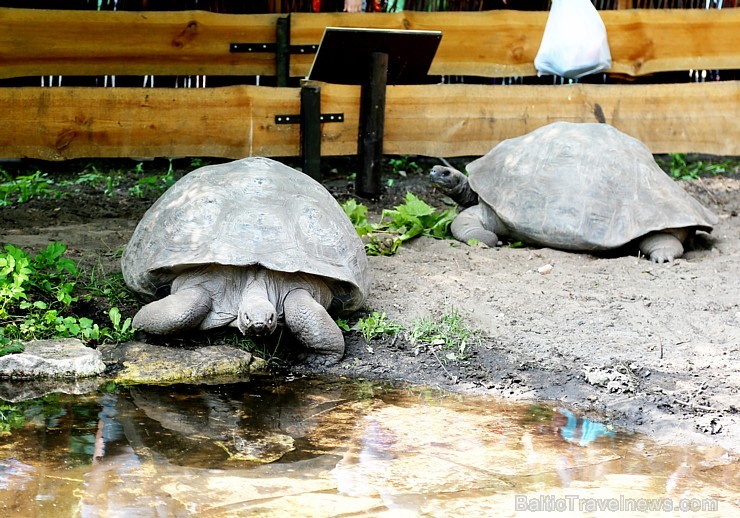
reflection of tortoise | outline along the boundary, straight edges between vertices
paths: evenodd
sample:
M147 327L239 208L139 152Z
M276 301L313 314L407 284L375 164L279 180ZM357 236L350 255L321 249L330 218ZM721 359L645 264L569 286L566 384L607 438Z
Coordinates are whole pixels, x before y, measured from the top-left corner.
M606 124L556 122L523 136L501 142L486 155L467 165L468 177L449 167L435 166L430 173L431 181L465 208L452 223L452 234L463 243L474 239L493 247L504 237L532 244L568 250L592 251L615 249L636 239L642 253L655 262L671 261L683 254L683 241L697 229L710 232L718 218L684 191L659 168L649 150L639 141Z
M154 334L170 334L193 328L208 329L226 325L236 327L244 334L268 334L274 331L278 322L283 322L300 342L317 354L311 359L320 363L337 361L343 355L344 343L341 331L329 314L354 310L362 305L368 289L368 267L363 245L354 228L335 199L319 184L306 175L280 163L266 158L249 158L224 164L204 167L185 176L169 189L147 212L137 226L122 258L122 270L127 284L136 291L151 296L161 287L171 283L171 295L143 306L134 318L134 326Z

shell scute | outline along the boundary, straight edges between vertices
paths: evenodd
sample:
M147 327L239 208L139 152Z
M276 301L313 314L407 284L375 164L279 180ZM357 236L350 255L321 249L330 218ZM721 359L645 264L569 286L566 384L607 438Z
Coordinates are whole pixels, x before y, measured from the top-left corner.
M159 198L141 219L122 257L122 270L127 284L140 293L153 295L158 287L171 283L178 273L189 267L216 263L237 266L261 265L266 268L283 272L301 272L320 276L329 282L339 305L346 310L356 309L364 301L369 285L367 261L362 243L353 226L338 203L323 186L306 175L274 160L256 156L228 163L203 167L184 176Z
M513 236L540 245L576 250L605 250L619 247L650 232L674 228L689 228L710 231L718 218L687 193L660 169L647 147L638 140L606 124L557 122L540 128L523 136L503 141L484 156L468 164L471 187L510 230Z

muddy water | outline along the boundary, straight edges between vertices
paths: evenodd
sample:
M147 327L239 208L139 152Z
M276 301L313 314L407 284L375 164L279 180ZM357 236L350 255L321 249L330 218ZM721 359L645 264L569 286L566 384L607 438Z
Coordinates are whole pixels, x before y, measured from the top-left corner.
M737 457L718 450L657 447L644 437L619 430L552 404L523 405L417 387L396 387L355 380L266 380L226 385L159 387L110 387L86 396L54 395L18 403L0 403L0 430L10 431L0 436L0 516L317 516L542 516L563 510L562 516L646 516L650 508L666 516L669 509L685 516L740 516L740 467Z

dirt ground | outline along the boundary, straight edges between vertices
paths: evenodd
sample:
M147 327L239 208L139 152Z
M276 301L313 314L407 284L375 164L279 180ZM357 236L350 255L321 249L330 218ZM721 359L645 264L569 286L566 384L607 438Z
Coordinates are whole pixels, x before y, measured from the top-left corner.
M345 360L327 371L333 374L408 381L461 391L473 391L516 400L555 400L664 442L710 444L740 452L740 173L680 183L720 217L712 235L698 235L693 249L672 265L655 265L630 253L609 258L537 248L487 248L425 238L406 243L394 257L370 257L372 288L365 310L385 312L390 320L408 327L420 317L437 317L455 308L469 325L481 330L481 343L469 346L465 361L445 361L444 352L427 347L416 351L403 332L366 343L357 332L347 333ZM35 250L55 240L67 243L70 256L90 268L114 271L118 268L117 254L154 198L127 197L124 184L111 197L87 186L56 200L35 200L20 206L0 208L0 242ZM395 181L377 201L362 200L376 218L382 209L400 204L408 190L436 207L447 208L450 201L430 187L424 174L386 174ZM351 180L343 176L351 162L337 159L326 165L325 184L340 201L352 196ZM0 164L4 169L40 168L54 178L71 178L86 166L82 161L61 164L43 163ZM309 373L305 367L290 364L289 355L285 367L294 375ZM177 161L179 175L188 170L188 161ZM145 170L162 166L160 162L145 163ZM124 316L131 316L137 307L123 308ZM418 161L425 169L434 162ZM464 159L452 163L462 167Z

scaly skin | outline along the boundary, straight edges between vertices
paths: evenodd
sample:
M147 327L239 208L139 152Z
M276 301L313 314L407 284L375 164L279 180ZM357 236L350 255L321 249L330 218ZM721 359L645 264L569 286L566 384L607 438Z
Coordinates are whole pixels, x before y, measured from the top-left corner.
M284 316L286 325L300 342L313 353L304 362L316 365L329 365L337 363L343 357L345 346L342 332L323 306L316 301L307 290L297 289L290 292L284 300Z
M453 168L444 166L437 165L432 168L430 172L430 181L462 207L470 207L479 204L478 195L470 188L467 177L461 172Z
M657 232L649 234L642 239L639 244L640 251L653 262L660 264L664 262L673 263L674 259L681 257L684 252L683 241L687 238L688 232L686 229L673 229L662 232Z
M499 243L499 238L494 230L495 223L491 210L487 215L479 203L478 195L469 187L468 179L463 173L453 168L439 165L433 167L430 172L430 178L431 182L466 210L459 213L452 223L450 229L454 237L465 244L475 240L490 247L496 247Z
M245 335L266 335L273 332L281 318L298 340L314 354L309 361L324 364L337 363L344 353L344 339L341 331L326 310L332 299L331 289L318 277L297 273L282 273L255 267L240 267L209 265L184 272L172 283L172 293L166 297L148 304L141 308L134 318L133 325L148 333L161 335L174 334L191 329L208 329L226 325L236 327Z
M154 301L142 307L133 318L132 324L134 328L142 329L148 333L160 335L173 334L189 329L198 327L211 309L211 297L207 290L196 287L192 287L170 295L162 299Z

